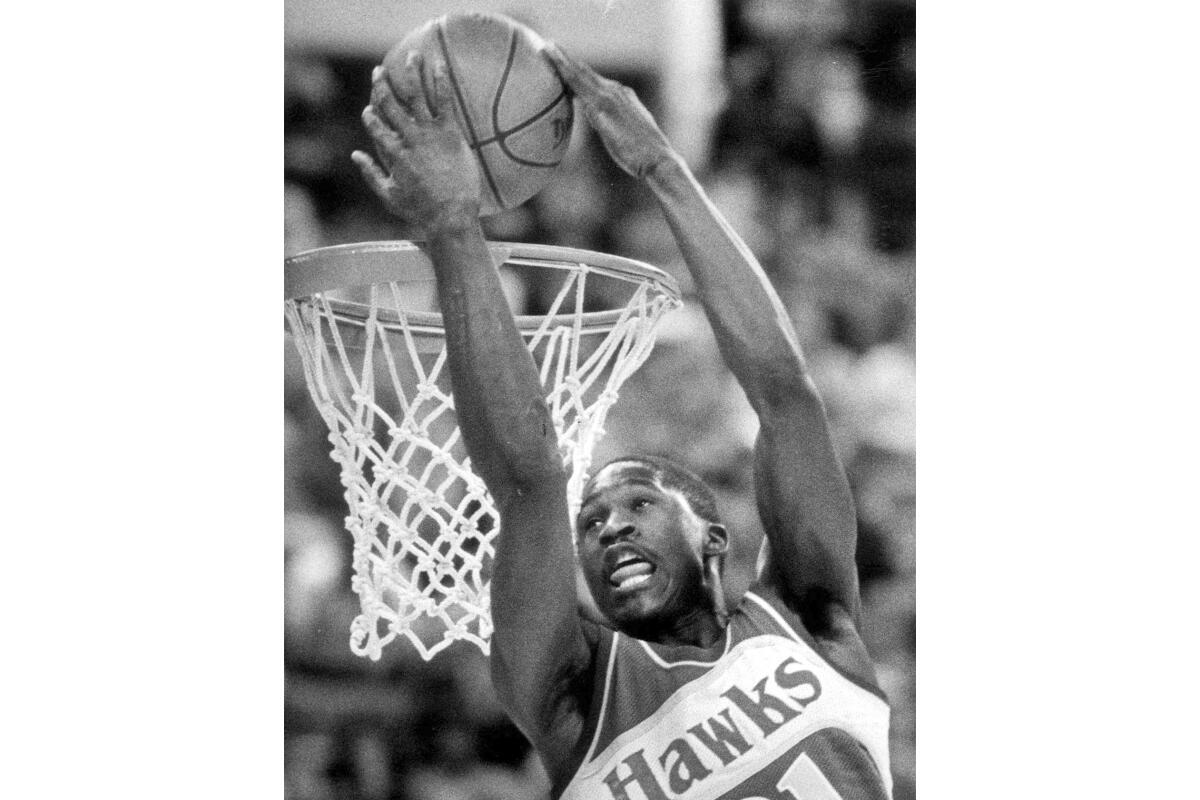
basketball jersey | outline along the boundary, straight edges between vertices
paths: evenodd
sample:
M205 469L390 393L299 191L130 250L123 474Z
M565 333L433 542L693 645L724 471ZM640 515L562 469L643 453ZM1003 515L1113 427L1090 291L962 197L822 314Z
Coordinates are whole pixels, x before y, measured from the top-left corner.
M710 648L657 645L605 629L598 646L593 694L581 743L588 748L578 769L557 799L567 800L891 800L891 780L888 750L889 707L878 690L845 676L819 655L806 631L786 621L794 616L769 589L748 592L731 618L722 639Z

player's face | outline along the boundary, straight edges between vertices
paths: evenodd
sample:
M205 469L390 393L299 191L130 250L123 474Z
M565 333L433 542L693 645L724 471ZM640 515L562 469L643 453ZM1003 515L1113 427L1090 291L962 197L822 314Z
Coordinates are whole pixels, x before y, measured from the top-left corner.
M683 496L663 488L643 465L618 463L603 469L588 486L577 522L576 533L580 559L587 583L598 608L618 627L643 631L656 626L669 627L673 621L703 604L701 540L705 524L692 512Z

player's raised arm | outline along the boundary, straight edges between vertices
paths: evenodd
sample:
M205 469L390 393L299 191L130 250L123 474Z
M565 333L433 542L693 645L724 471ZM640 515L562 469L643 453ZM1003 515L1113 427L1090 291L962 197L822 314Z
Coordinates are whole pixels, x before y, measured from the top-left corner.
M600 76L550 45L545 52L579 99L585 115L618 165L631 175L644 179L658 200L686 260L725 361L745 391L762 425L756 447L756 483L759 509L773 554L765 577L800 609L816 634L829 622L831 607L836 618L855 620L860 603L855 565L856 517L848 482L830 439L824 408L806 368L800 346L783 304L753 254L709 199L632 90Z
M503 523L491 586L494 629L491 663L497 691L510 713L554 768L556 749L568 750L582 723L568 690L580 672L590 667L591 657L577 613L574 565L566 498L566 478L539 376L507 305L478 221L480 182L474 157L454 122L444 64L426 71L433 96L427 99L422 87L420 58L411 58L398 77L376 69L371 102L362 117L376 147L378 161L360 151L352 155L370 186L392 212L425 229L436 276L447 341L448 361L459 423L473 465L495 499Z

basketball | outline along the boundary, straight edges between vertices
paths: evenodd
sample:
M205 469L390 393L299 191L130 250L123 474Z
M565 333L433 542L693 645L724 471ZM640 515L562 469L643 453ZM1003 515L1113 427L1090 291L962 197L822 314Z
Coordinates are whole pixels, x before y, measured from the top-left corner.
M402 69L409 51L420 51L427 67L439 60L445 61L453 94L457 121L478 161L482 180L481 216L485 216L522 204L546 185L568 147L573 121L571 97L551 65L539 52L543 39L528 27L497 14L465 13L440 16L408 34L389 51L382 64L393 78Z

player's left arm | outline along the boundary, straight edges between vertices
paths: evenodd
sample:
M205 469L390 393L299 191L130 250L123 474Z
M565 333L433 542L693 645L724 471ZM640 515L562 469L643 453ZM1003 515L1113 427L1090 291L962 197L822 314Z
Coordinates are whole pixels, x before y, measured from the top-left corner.
M847 625L856 625L860 604L855 558L857 531L855 509L846 474L834 449L825 412L785 308L757 259L710 200L633 91L601 76L550 45L546 53L579 98L587 118L603 140L611 156L627 172L644 180L657 198L691 272L723 358L743 388L761 423L754 456L757 498L771 553L764 577L802 614L813 633L838 636Z
M505 531L497 541L491 586L493 633L490 665L498 697L531 741L556 779L567 771L583 728L582 706L593 663L594 635L580 619L576 605L574 558L567 501L567 480L540 376L503 295L498 267L493 263L478 220L480 180L472 153L454 121L451 90L443 62L426 71L420 57L411 55L401 73L394 77L379 69L373 79L372 102L362 115L379 160L359 150L352 155L366 181L390 210L425 231L445 328L448 365L458 421L471 462L495 500Z

